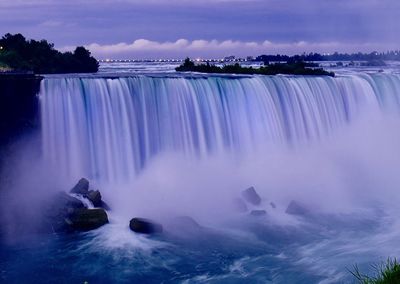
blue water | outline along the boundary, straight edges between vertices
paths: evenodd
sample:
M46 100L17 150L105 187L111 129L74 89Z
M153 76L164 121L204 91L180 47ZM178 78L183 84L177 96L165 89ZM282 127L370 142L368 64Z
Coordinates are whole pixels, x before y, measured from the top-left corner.
M381 73L352 72L335 77L251 76L214 76L170 74L102 74L95 76L51 76L44 79L39 95L42 121L39 158L25 154L34 150L30 146L16 159L23 165L14 182L19 190L7 211L7 218L20 210L31 213L33 200L20 193L27 189L35 196L46 196L47 192L70 189L80 176L87 176L112 208L109 224L92 232L66 235L19 234L12 230L2 239L0 249L0 281L6 283L148 283L352 283L353 279L348 271L356 263L364 272L372 272L369 265L400 254L397 244L400 233L398 220L400 150L399 146L400 75L391 72ZM268 211L266 216L256 217L232 211L231 202L249 185L254 185L263 200L260 206L249 206L249 210L262 209ZM165 226L164 234L147 237L133 233L128 229L129 219L136 216L154 218ZM286 214L285 209L291 200L298 200L311 211L307 217ZM176 224L170 220L181 215L193 217L200 225Z
M332 217L324 219L326 223L322 223L317 219L301 227L281 227L245 218L240 221L247 221L239 227L230 224L230 230L205 228L187 229L166 232L158 237L143 237L130 232L126 228L112 223L94 232L71 235L36 236L35 238L17 240L1 251L1 280L6 283L83 283L87 281L91 283L236 283L334 283L353 282L347 269L352 269L352 261L358 260L362 268L369 262L373 262L373 256L361 250L349 251L348 241L354 238L361 240L365 234L374 234L378 229L376 221L358 219L345 216L346 222ZM312 250L321 250L319 258L313 254Z

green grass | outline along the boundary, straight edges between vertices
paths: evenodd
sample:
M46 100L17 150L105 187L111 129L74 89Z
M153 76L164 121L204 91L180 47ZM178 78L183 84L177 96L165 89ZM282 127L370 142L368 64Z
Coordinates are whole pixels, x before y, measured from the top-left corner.
M400 284L400 266L399 262L395 259L388 258L387 262L376 265L371 265L376 275L370 276L361 273L357 265L356 264L350 272L356 279L358 283L363 284Z

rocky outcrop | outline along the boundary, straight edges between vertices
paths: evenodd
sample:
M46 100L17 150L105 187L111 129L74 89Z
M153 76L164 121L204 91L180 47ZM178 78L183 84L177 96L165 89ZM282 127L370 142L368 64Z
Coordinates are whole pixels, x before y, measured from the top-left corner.
M95 208L96 207L101 207L102 203L102 198L101 194L99 190L91 190L85 195L84 195L87 199L91 201Z
M256 206L261 204L261 198L258 194L253 186L247 189L242 192L242 197L248 202Z
M161 224L156 223L151 220L142 218L134 218L130 220L130 222L129 226L131 230L137 233L148 234L154 234L161 233L163 232L163 228Z
M74 210L66 219L66 223L70 226L75 230L82 231L87 231L91 230L96 229L108 223L108 218L107 214L104 209L99 208L93 209L81 208L83 209L78 209Z
M310 211L303 206L297 202L295 201L291 201L287 208L285 212L288 214L293 215L305 215Z
M87 179L83 178L81 178L78 182L70 191L72 193L76 194L87 195L89 191L89 181Z
M89 231L90 230L95 229L107 223L108 223L108 216L104 209L87 209L80 200L63 192L60 192L50 199L48 205L45 209L43 231L58 232Z
M78 194L89 200L93 205L95 207L102 208L106 210L110 210L110 207L102 200L102 196L99 190L89 190L89 182L86 178L81 178L78 182L70 191L71 192L69 193Z

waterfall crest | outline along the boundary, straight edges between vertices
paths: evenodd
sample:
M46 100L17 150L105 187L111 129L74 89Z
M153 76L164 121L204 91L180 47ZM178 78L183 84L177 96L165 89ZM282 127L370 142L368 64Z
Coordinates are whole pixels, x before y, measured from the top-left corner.
M142 76L111 78L47 78L42 81L40 94L44 156L63 172L108 180L132 179L148 162L151 158L162 152L174 151L195 157L200 157L226 152L238 153L252 150L262 146L278 144L294 145L320 139L332 133L337 128L350 122L365 110L380 111L384 108L398 111L400 103L400 76L387 74L359 74L336 77L300 77L280 76L226 77L222 76L196 77L160 77Z

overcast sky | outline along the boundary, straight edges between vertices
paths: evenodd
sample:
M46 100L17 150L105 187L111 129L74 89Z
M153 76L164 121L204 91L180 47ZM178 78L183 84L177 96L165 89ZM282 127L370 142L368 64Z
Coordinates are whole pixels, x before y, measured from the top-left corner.
M44 38L55 43L56 47L64 50L77 45L86 45L99 58L181 58L185 56L198 57L218 57L232 54L241 56L250 55L284 53L289 54L314 51L319 52L343 52L400 49L400 0L395 0L0 0L0 34L21 32L28 38L40 39Z

